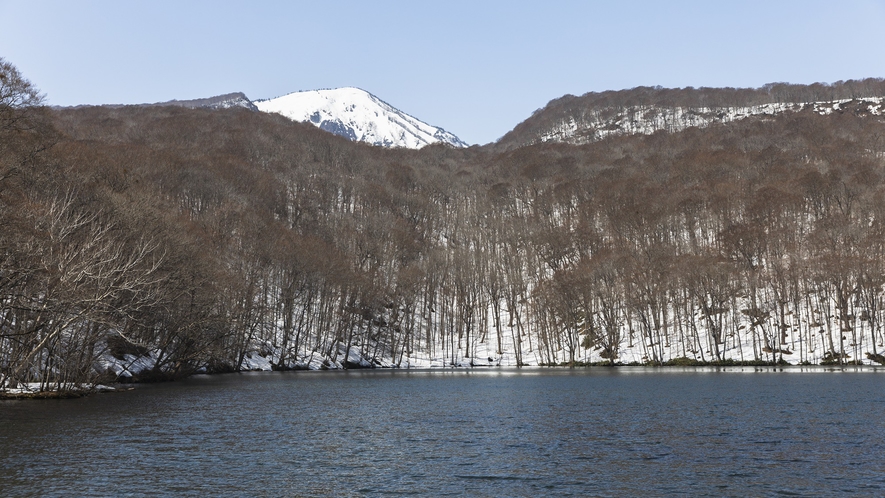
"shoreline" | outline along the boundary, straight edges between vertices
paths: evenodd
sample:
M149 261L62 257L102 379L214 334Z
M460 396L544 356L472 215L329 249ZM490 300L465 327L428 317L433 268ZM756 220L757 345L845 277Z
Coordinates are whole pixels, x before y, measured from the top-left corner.
M696 362L699 364L677 364L665 362L664 364L643 364L607 363L540 365L504 366L497 365L426 367L384 367L316 370L295 369L287 370L252 370L209 372L197 372L187 376L161 381L120 381L101 384L77 390L51 391L26 391L19 388L12 391L0 391L0 401L25 400L61 400L82 398L96 394L119 393L134 391L137 385L162 384L187 380L194 377L242 374L310 372L334 372L338 373L353 372L412 372L417 373L440 372L502 371L555 370L586 370L615 371L623 369L630 369L634 371L684 371L708 369L719 372L726 372L734 367L740 369L747 368L762 369L778 372L824 372L835 373L860 370L874 372L885 371L885 365L855 364L816 364L802 365L772 362L733 361L721 362Z

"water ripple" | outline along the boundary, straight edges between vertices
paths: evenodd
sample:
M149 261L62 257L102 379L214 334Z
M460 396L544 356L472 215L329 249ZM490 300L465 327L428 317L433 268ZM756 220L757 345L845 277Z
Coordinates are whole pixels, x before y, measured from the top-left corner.
M869 410L881 396L880 375L846 376L824 373L755 372L750 375L688 370L658 374L593 369L577 371L554 370L506 371L506 375L414 372L277 373L200 377L174 384L143 386L132 392L56 402L0 402L0 496L242 496L473 496L774 495L793 496L846 494L881 495L885 487L885 469L878 444L885 435L885 422Z

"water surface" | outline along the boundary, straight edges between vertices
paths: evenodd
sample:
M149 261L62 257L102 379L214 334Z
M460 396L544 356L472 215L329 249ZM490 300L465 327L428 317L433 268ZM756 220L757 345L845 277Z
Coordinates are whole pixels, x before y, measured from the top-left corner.
M183 382L138 386L137 390L66 401L0 401L0 496L180 496L328 496L455 495L492 496L831 495L836 494L885 495L883 371L870 368L839 371L750 368L719 369L626 368L421 371L289 372L199 376Z

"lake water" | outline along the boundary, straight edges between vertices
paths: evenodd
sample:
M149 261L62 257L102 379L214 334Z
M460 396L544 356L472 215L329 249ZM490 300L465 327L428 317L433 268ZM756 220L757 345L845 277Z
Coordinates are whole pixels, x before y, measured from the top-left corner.
M709 369L594 368L512 370L296 372L198 376L183 382L138 386L134 391L97 395L77 400L0 402L0 496L394 496L488 496L839 495L885 496L885 371L868 367L839 371L749 368Z

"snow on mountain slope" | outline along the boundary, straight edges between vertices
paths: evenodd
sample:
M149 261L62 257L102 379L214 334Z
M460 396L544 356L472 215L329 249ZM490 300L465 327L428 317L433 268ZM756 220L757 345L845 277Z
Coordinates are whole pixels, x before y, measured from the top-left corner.
M690 127L702 128L715 123L727 123L755 116L773 116L787 112L796 112L807 110L823 115L848 111L876 116L885 114L885 98L879 97L803 103L773 103L751 106L719 107L674 107L650 105L641 105L616 108L605 108L587 109L579 114L563 118L531 138L527 143L554 142L581 144L593 142L617 135L651 134L657 131L678 132Z
M454 135L440 128L432 126L398 110L366 91L356 88L349 87L337 89L295 92L278 98L253 102L260 111L277 113L295 121L309 122L322 129L353 140L386 147L420 148L426 145L438 142L446 143L456 147L466 147L467 144Z

